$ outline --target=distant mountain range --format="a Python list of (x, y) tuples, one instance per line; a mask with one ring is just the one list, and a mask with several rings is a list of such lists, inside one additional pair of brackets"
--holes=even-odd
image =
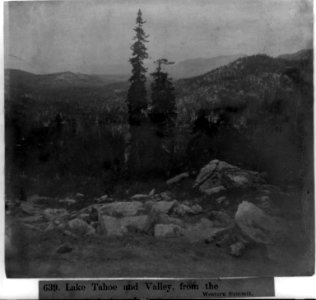
[[(54, 86), (58, 87), (69, 86), (103, 86), (119, 82), (125, 82), (129, 80), (130, 75), (127, 71), (128, 68), (123, 68), (125, 67), (117, 65), (107, 69), (107, 74), (88, 74), (69, 72), (70, 71), (47, 74), (36, 74), (16, 69), (6, 69), (5, 73), (7, 82), (10, 78), (10, 82), (22, 81), (28, 85), (39, 87), (45, 87)], [(199, 58), (182, 61), (174, 65), (170, 66), (166, 70), (174, 80), (197, 76), (229, 63), (245, 55), (240, 54), (235, 55), (225, 56), (220, 56), (212, 58)], [(119, 69), (122, 73), (117, 73)]]
[(194, 77), (203, 74), (221, 66), (225, 65), (237, 59), (247, 55), (241, 54), (237, 54), (235, 55), (219, 56), (211, 58), (198, 58), (185, 60), (175, 64), (167, 68), (168, 73), (175, 79)]
[(5, 69), (5, 76), (6, 82), (10, 82), (10, 84), (14, 84), (20, 82), (32, 87), (49, 87), (56, 86), (54, 87), (73, 86), (103, 86), (114, 83), (128, 80), (128, 75), (91, 75), (79, 73), (67, 72), (55, 73), (49, 74), (39, 75), (24, 71), (20, 70), (12, 69)]
[(277, 58), (281, 58), (282, 59), (294, 61), (297, 60), (303, 60), (308, 59), (308, 58), (313, 56), (313, 49), (304, 49), (297, 52), (288, 54), (279, 55)]
[[(188, 94), (193, 95), (201, 95), (199, 91), (202, 89), (205, 95), (205, 89), (212, 89), (210, 83), (219, 78), (228, 78), (232, 77), (237, 78), (241, 76), (246, 70), (254, 75), (259, 71), (272, 73), (281, 69), (288, 64), (285, 61), (292, 62), (303, 60), (313, 57), (313, 49), (306, 49), (290, 54), (284, 54), (274, 58), (262, 55), (255, 59), (256, 56), (247, 56), (240, 54), (225, 56), (220, 56), (208, 59), (201, 58), (186, 60), (167, 67), (167, 70), (175, 80), (176, 87), (178, 95)], [(129, 85), (128, 79), (130, 75), (115, 75), (107, 74), (99, 75), (93, 74), (93, 75), (69, 72), (65, 72), (39, 75), (24, 71), (15, 69), (5, 69), (5, 79), (6, 91), (11, 90), (29, 92), (52, 90), (68, 89), (70, 92), (72, 88), (90, 89), (90, 90), (114, 93), (125, 91)]]

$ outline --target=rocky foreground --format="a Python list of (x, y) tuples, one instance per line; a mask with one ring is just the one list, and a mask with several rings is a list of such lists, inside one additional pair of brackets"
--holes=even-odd
[[(280, 188), (266, 184), (265, 175), (243, 169), (218, 160), (213, 160), (201, 169), (194, 182), (192, 189), (199, 189), (200, 197), (178, 201), (171, 191), (156, 193), (154, 189), (147, 194), (137, 194), (125, 201), (116, 201), (106, 194), (94, 200), (94, 203), (79, 209), (72, 208), (85, 196), (77, 193), (74, 197), (56, 200), (65, 207), (61, 208), (47, 208), (50, 198), (34, 195), (24, 202), (8, 201), (6, 213), (11, 222), (6, 222), (6, 252), (12, 251), (12, 235), (10, 227), (12, 223), (17, 222), (26, 229), (47, 234), (56, 233), (79, 239), (90, 236), (104, 237), (105, 239), (120, 238), (135, 233), (154, 237), (158, 239), (164, 239), (181, 238), (191, 243), (197, 243), (202, 241), (206, 243), (213, 243), (226, 249), (232, 256), (239, 257), (252, 245), (262, 245), (268, 252), (278, 244), (282, 245), (288, 237), (288, 225), (286, 220), (280, 216), (279, 208), (275, 204), (275, 198), (286, 198), (286, 194)], [(188, 173), (183, 173), (168, 180), (167, 185), (171, 188), (190, 177)], [(64, 253), (73, 251), (73, 245), (67, 242), (56, 246), (55, 253)]]

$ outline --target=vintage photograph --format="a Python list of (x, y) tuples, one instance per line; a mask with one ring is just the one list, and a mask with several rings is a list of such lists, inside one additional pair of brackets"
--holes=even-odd
[(315, 269), (313, 119), (313, 0), (106, 0), (102, 1), (12, 1), (4, 3), (4, 85), (5, 153), (5, 267), (7, 278), (124, 278), (129, 277), (194, 278), (267, 276), (312, 276)]

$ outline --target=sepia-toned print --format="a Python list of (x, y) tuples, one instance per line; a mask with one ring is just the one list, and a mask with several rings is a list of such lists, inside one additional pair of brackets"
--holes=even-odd
[(129, 277), (196, 278), (265, 276), (308, 276), (314, 273), (314, 247), (313, 99), (313, 4), (311, 0), (159, 0), (103, 1), (12, 1), (4, 3), (5, 209), (5, 265), (7, 278), (124, 278)]

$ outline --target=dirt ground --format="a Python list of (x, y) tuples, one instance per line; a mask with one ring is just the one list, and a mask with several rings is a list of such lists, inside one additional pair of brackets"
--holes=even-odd
[[(12, 250), (6, 252), (6, 271), (8, 277), (26, 278), (95, 277), (168, 277), (194, 278), (242, 276), (282, 276), (307, 275), (313, 268), (309, 264), (308, 252), (304, 248), (303, 235), (298, 232), (294, 233), (299, 240), (275, 249), (272, 254), (262, 247), (249, 247), (243, 256), (237, 258), (230, 256), (227, 249), (212, 244), (208, 244), (203, 241), (196, 243), (190, 243), (181, 237), (173, 238), (158, 239), (148, 235), (131, 234), (122, 238), (107, 238), (95, 236), (91, 237), (74, 238), (57, 233), (48, 234), (21, 227), (12, 220)], [(72, 251), (62, 254), (57, 253), (56, 249), (64, 243), (68, 243), (73, 247)]]
[[(287, 196), (281, 197), (282, 194), (270, 195), (282, 213), (282, 217), (287, 219), (289, 239), (282, 242), (277, 246), (266, 248), (262, 246), (249, 246), (241, 257), (230, 256), (228, 247), (220, 247), (213, 243), (208, 243), (203, 240), (199, 242), (190, 242), (183, 237), (165, 238), (157, 238), (148, 234), (132, 233), (120, 238), (109, 238), (97, 235), (92, 236), (72, 237), (60, 232), (52, 231), (48, 232), (36, 230), (36, 221), (32, 229), (20, 223), (19, 218), (12, 215), (6, 215), (6, 227), (10, 232), (11, 237), (6, 252), (6, 275), (11, 278), (54, 278), (141, 277), (162, 277), (201, 278), (241, 276), (287, 276), (310, 275), (314, 273), (314, 251), (310, 245), (314, 245), (314, 241), (310, 234), (310, 241), (305, 233), (299, 206), (300, 192), (296, 190), (289, 190)], [(200, 195), (191, 189), (192, 183), (189, 179), (171, 190), (173, 197), (181, 201), (188, 199), (195, 199)], [(257, 195), (253, 192), (237, 194), (226, 195), (231, 204), (226, 208), (233, 216), (240, 200), (254, 199)], [(217, 210), (216, 202), (206, 199), (200, 202), (204, 210)], [(61, 204), (52, 197), (50, 201), (46, 200), (42, 203), (43, 207), (56, 207), (61, 208)], [(72, 247), (71, 251), (64, 253), (58, 253), (57, 248), (66, 243)], [(74, 211), (87, 206), (87, 199), (83, 198), (82, 203), (78, 201), (73, 207)], [(133, 194), (146, 190), (148, 192), (152, 187), (145, 187), (140, 185), (139, 189), (131, 190), (127, 198)], [(124, 194), (116, 196), (122, 201)], [(157, 192), (164, 191), (163, 185)]]

